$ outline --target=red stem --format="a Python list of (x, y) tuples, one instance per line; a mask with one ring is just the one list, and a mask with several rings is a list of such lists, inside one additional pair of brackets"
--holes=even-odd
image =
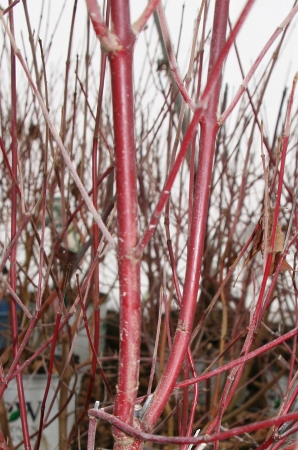
[(199, 437), (174, 437), (153, 435), (145, 432), (137, 428), (121, 422), (118, 418), (107, 413), (102, 409), (98, 410), (92, 409), (89, 412), (89, 417), (94, 417), (103, 419), (122, 430), (125, 430), (125, 433), (140, 439), (141, 440), (154, 442), (162, 444), (177, 444), (175, 445), (192, 444), (209, 443), (217, 441), (226, 441), (233, 437), (259, 430), (268, 428), (274, 425), (280, 425), (289, 421), (298, 419), (298, 412), (292, 412), (281, 417), (264, 420), (265, 421), (255, 422), (225, 431), (211, 436), (209, 435), (202, 435)]
[(12, 2), (10, 2), (9, 6), (5, 9), (3, 11), (3, 15), (7, 14), (14, 6), (20, 2), (20, 0), (16, 0)]
[[(11, 45), (11, 142), (12, 164), (12, 169), (13, 179), (17, 180), (18, 174), (18, 158), (17, 123), (17, 104), (16, 81), (16, 61), (14, 52)], [(31, 449), (27, 417), (26, 405), (23, 384), (22, 373), (19, 373), (16, 378), (17, 382), (17, 387), (23, 435), (26, 449)], [(16, 302), (14, 300), (11, 296), (10, 306), (13, 349), (14, 358), (18, 353), (18, 322)], [(16, 186), (12, 186), (11, 193), (11, 241), (17, 233), (17, 191)], [(16, 261), (17, 251), (17, 241), (15, 241), (15, 245), (11, 248), (10, 261), (10, 281), (11, 287), (16, 293), (17, 285), (17, 265)], [(9, 20), (11, 33), (14, 34), (14, 27), (13, 8), (9, 13)], [(11, 6), (12, 1), (10, 0), (9, 3)]]
[(12, 237), (11, 241), (8, 246), (6, 250), (5, 254), (0, 265), (0, 272), (2, 272), (2, 271), (5, 266), (5, 264), (13, 252), (16, 247), (17, 241), (21, 234), (23, 230), (31, 219), (32, 218), (32, 214), (30, 213), (26, 213), (23, 218), (21, 224), (20, 224), (18, 229), (14, 235)]
[(224, 372), (229, 370), (234, 367), (242, 364), (257, 356), (262, 354), (273, 348), (277, 347), (278, 345), (291, 338), (298, 335), (298, 326), (296, 328), (265, 345), (259, 348), (220, 367), (216, 369), (211, 372), (205, 373), (189, 380), (178, 383), (174, 388), (182, 388), (189, 385), (203, 381), (216, 376)]
[(97, 425), (98, 419), (97, 419), (94, 417), (89, 417), (89, 422), (88, 437), (87, 450), (94, 450), (95, 446), (96, 427)]
[(41, 235), (40, 252), (39, 261), (39, 271), (38, 286), (36, 300), (36, 310), (39, 311), (41, 306), (42, 288), (42, 283), (43, 275), (42, 271), (44, 262), (44, 246), (45, 228), (46, 206), (46, 201), (47, 179), (47, 175), (45, 174), (44, 173), (42, 187), (43, 185), (42, 192), (42, 213), (41, 222), (42, 226)]
[(59, 332), (59, 327), (62, 317), (62, 313), (58, 311), (56, 318), (55, 328), (54, 330), (52, 344), (51, 353), (49, 361), (48, 375), (47, 379), (47, 383), (40, 411), (40, 420), (39, 425), (38, 436), (33, 450), (38, 450), (39, 448), (43, 430), (44, 426), (44, 418), (46, 403), (51, 383), (53, 369), (55, 358), (56, 344)]
[(101, 42), (103, 49), (108, 52), (113, 51), (121, 50), (121, 46), (118, 39), (117, 35), (111, 32), (108, 28), (102, 16), (98, 5), (96, 0), (86, 0), (86, 4), (88, 9), (89, 16), (92, 22), (93, 27), (97, 35)]
[(9, 161), (2, 138), (0, 136), (0, 147), (2, 151), (4, 161), (9, 172), (12, 180), (13, 184), (15, 187), (20, 198), (21, 198), (21, 192), (17, 181), (15, 177), (10, 164)]
[(172, 48), (171, 42), (167, 25), (163, 7), (161, 1), (157, 6), (157, 10), (161, 28), (169, 60), (170, 66), (174, 79), (179, 90), (185, 102), (191, 109), (193, 112), (196, 108), (196, 105), (192, 100), (189, 95), (179, 72), (178, 66), (174, 52)]
[(161, 194), (150, 221), (149, 225), (139, 243), (137, 250), (141, 254), (151, 238), (158, 224), (162, 211), (167, 200), (179, 169), (183, 161), (194, 134), (197, 129), (198, 122), (202, 120), (208, 100), (214, 88), (218, 75), (232, 45), (255, 0), (248, 0), (238, 20), (227, 41), (219, 55), (216, 64), (213, 60), (212, 70), (209, 74), (208, 81), (200, 100), (198, 109), (195, 112), (192, 120), (188, 128), (182, 143), (181, 148)]
[[(242, 351), (242, 355), (247, 356), (252, 345), (260, 323), (265, 310), (262, 312), (262, 304), (268, 304), (273, 291), (282, 262), (282, 257), (279, 262), (270, 287), (268, 290), (265, 300), (264, 298), (266, 283), (269, 273), (272, 257), (272, 253), (270, 253), (267, 260), (264, 276), (256, 307)], [(233, 397), (241, 377), (244, 367), (244, 360), (239, 367), (234, 367), (228, 379), (221, 399), (217, 416), (208, 428), (207, 432), (210, 433), (216, 427), (217, 432), (224, 411), (230, 403)], [(297, 232), (289, 245), (296, 240), (298, 234)], [(286, 254), (282, 255), (285, 259)]]
[(99, 370), (101, 375), (103, 379), (104, 384), (107, 389), (112, 400), (114, 400), (112, 392), (104, 373), (99, 360), (98, 355), (93, 344), (88, 322), (86, 311), (86, 308), (83, 300), (82, 297), (81, 291), (78, 280), (78, 276), (77, 274), (78, 292), (81, 306), (83, 313), (83, 319), (86, 331), (87, 337), (88, 338), (90, 347), (93, 354), (94, 359), (96, 359)]
[[(128, 424), (132, 424), (134, 415), (134, 408), (138, 386), (138, 381), (141, 321), (140, 312), (140, 260), (136, 258), (134, 250), (138, 241), (137, 202), (137, 178), (135, 154), (133, 92), (133, 49), (135, 38), (130, 26), (130, 18), (129, 3), (121, 0), (114, 0), (111, 4), (111, 16), (113, 25), (122, 47), (121, 51), (110, 54), (111, 80), (114, 124), (116, 189), (117, 195), (118, 256), (119, 279), (120, 285), (120, 345), (118, 387), (114, 411), (115, 415)], [(115, 448), (117, 448), (117, 440), (120, 438), (119, 447), (123, 447), (121, 440), (122, 435), (115, 428), (114, 435), (116, 441)]]
[(68, 153), (65, 148), (60, 136), (57, 132), (55, 127), (52, 122), (50, 118), (48, 110), (39, 92), (34, 83), (30, 73), (24, 60), (17, 46), (13, 36), (7, 26), (0, 12), (0, 17), (2, 20), (3, 25), (5, 29), (8, 34), (11, 44), (16, 56), (19, 60), (28, 80), (31, 87), (42, 110), (48, 125), (49, 130), (51, 131), (54, 138), (61, 152), (65, 162), (73, 178), (87, 205), (99, 227), (105, 236), (112, 247), (116, 247), (113, 238), (104, 225), (101, 218), (95, 209), (92, 203), (89, 198), (88, 194), (72, 163)]
[[(24, 369), (30, 365), (32, 361), (38, 357), (48, 346), (54, 340), (52, 335), (39, 349), (18, 368), (16, 370), (12, 375), (10, 369), (6, 377), (6, 383), (0, 385), (0, 398), (7, 386), (7, 383), (19, 373), (25, 370)], [(88, 273), (82, 284), (81, 290), (83, 293), (88, 286), (89, 286), (95, 266), (98, 264), (98, 257), (96, 257), (92, 263)], [(69, 319), (76, 309), (80, 300), (79, 295), (78, 295), (75, 300), (71, 308), (66, 317), (62, 321), (59, 330), (59, 333), (67, 323), (68, 323)], [(37, 317), (40, 317), (45, 313), (42, 307)], [(31, 331), (31, 322), (25, 336), (29, 335), (29, 327)]]
[[(181, 310), (172, 350), (161, 380), (154, 394), (151, 402), (144, 416), (144, 423), (147, 430), (151, 430), (159, 417), (172, 391), (180, 371), (190, 341), (199, 284), (204, 247), (206, 223), (207, 222), (211, 177), (216, 135), (218, 128), (216, 116), (221, 82), (221, 72), (220, 69), (217, 73), (217, 81), (212, 90), (212, 94), (206, 111), (204, 111), (201, 120), (201, 132), (199, 160), (192, 218), (191, 232), (189, 241), (186, 274)], [(211, 53), (208, 73), (214, 75), (213, 68), (216, 61), (219, 57), (224, 46), (226, 34), (229, 6), (229, 0), (217, 1), (215, 7), (213, 33), (211, 45)]]
[[(97, 357), (99, 349), (100, 333), (100, 303), (99, 298), (100, 294), (99, 281), (99, 264), (97, 264), (94, 270), (93, 279), (92, 294), (94, 313), (93, 312), (94, 320), (94, 330), (93, 343), (92, 347), (93, 349), (90, 376), (83, 412), (88, 409), (88, 405), (90, 402), (95, 377), (98, 358)], [(97, 108), (93, 140), (92, 155), (92, 184), (93, 204), (96, 210), (98, 209), (98, 185), (97, 181), (98, 167), (98, 138), (100, 126), (101, 109), (106, 67), (106, 55), (102, 51), (101, 58), (101, 65), (99, 89), (97, 103)], [(93, 254), (96, 255), (99, 244), (99, 229), (96, 223), (93, 223)], [(110, 7), (108, 4), (106, 22), (108, 25)]]
[(141, 31), (145, 26), (149, 19), (153, 13), (160, 0), (149, 0), (149, 1), (146, 7), (140, 17), (134, 23), (132, 26), (133, 31), (137, 34), (141, 32)]
[(192, 222), (192, 213), (194, 194), (195, 169), (195, 163), (196, 145), (197, 133), (195, 133), (192, 139), (191, 144), (190, 162), (189, 167), (189, 185), (188, 212), (188, 221), (189, 225), (188, 234), (190, 233), (190, 226)]
[(298, 11), (298, 6), (295, 6), (290, 12), (281, 24), (272, 35), (260, 53), (258, 57), (246, 76), (238, 90), (234, 98), (224, 113), (220, 116), (219, 121), (220, 125), (224, 123), (235, 107), (241, 97), (247, 86), (250, 80), (254, 74), (258, 66), (273, 43), (277, 38), (283, 31), (285, 27), (289, 24), (295, 15)]
[[(19, 368), (19, 361), (31, 336), (35, 326), (37, 322), (38, 317), (36, 313), (35, 315), (31, 320), (28, 328), (20, 346), (18, 349), (18, 353), (15, 356), (11, 366), (8, 371), (6, 375), (7, 384), (13, 377), (10, 377), (13, 372), (14, 372), (15, 368)], [(1, 397), (4, 391), (7, 386), (4, 383), (3, 387), (3, 389), (1, 385), (0, 392), (0, 397)]]
[[(78, 213), (81, 210), (85, 203), (82, 199), (79, 204), (78, 204), (76, 208), (67, 220), (60, 234), (59, 239), (59, 243), (62, 241), (63, 237), (71, 223)], [(114, 168), (113, 166), (110, 166), (97, 181), (97, 187), (99, 187), (102, 182), (110, 173)], [(88, 195), (92, 195), (93, 189), (93, 187), (88, 193)]]

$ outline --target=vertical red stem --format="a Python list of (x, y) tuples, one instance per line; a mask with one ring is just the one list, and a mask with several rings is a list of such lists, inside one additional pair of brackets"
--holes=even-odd
[[(117, 196), (118, 253), (118, 261), (120, 288), (120, 347), (118, 385), (114, 414), (127, 424), (132, 424), (133, 420), (135, 399), (137, 394), (139, 361), (140, 337), (140, 260), (134, 256), (134, 249), (138, 241), (137, 200), (137, 184), (134, 134), (133, 79), (133, 48), (135, 39), (130, 26), (130, 20), (129, 1), (115, 0), (111, 4), (111, 15), (113, 28), (121, 44), (121, 50), (111, 54), (110, 58), (114, 127), (116, 180)], [(117, 439), (124, 435), (114, 428), (114, 434), (117, 448)]]
[[(17, 137), (17, 104), (16, 81), (16, 64), (14, 50), (11, 47), (11, 132), (12, 142), (11, 146), (12, 160), (12, 170), (14, 179), (17, 179), (18, 173), (17, 164), (18, 166), (18, 158), (17, 154), (18, 150)], [(28, 427), (26, 407), (23, 384), (22, 374), (19, 372), (16, 378), (19, 401), (22, 426), (22, 430), (24, 438), (25, 448), (31, 449)], [(17, 308), (14, 300), (11, 296), (10, 304), (13, 347), (13, 353), (15, 357), (18, 352), (18, 327)], [(11, 202), (12, 206), (11, 211), (11, 241), (17, 233), (17, 188), (12, 184), (11, 193)], [(17, 241), (11, 250), (10, 261), (10, 282), (12, 289), (16, 292), (16, 287), (17, 274), (16, 265)], [(13, 35), (14, 33), (14, 27), (13, 8), (9, 14), (10, 27)]]
[[(162, 411), (171, 393), (182, 366), (190, 339), (199, 284), (204, 247), (206, 225), (207, 221), (211, 179), (214, 153), (216, 136), (218, 128), (217, 117), (217, 111), (221, 82), (221, 70), (217, 74), (217, 79), (210, 91), (210, 99), (200, 121), (201, 127), (199, 159), (192, 217), (191, 230), (188, 249), (188, 257), (181, 312), (170, 358), (144, 418), (144, 423), (147, 430), (151, 430)], [(229, 7), (229, 0), (217, 0), (215, 7), (213, 29), (209, 67), (209, 75), (215, 76), (212, 72), (225, 44)]]

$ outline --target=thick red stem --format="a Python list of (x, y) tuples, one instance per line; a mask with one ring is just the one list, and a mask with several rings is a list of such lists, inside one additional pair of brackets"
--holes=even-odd
[[(201, 130), (199, 160), (192, 218), (191, 230), (188, 249), (188, 258), (181, 311), (172, 349), (169, 360), (162, 377), (144, 417), (144, 424), (147, 430), (151, 430), (159, 417), (172, 391), (180, 371), (190, 341), (199, 284), (204, 247), (206, 224), (207, 220), (211, 178), (216, 135), (218, 128), (216, 116), (221, 82), (221, 69), (217, 74), (217, 80), (211, 91), (208, 105), (201, 118)], [(221, 1), (217, 0), (215, 8), (209, 72), (211, 74), (225, 43), (229, 6), (229, 0)]]
[[(113, 106), (117, 200), (118, 250), (118, 261), (120, 288), (120, 347), (118, 383), (114, 414), (129, 425), (133, 423), (135, 401), (138, 387), (139, 354), (140, 348), (140, 260), (136, 258), (134, 250), (138, 241), (137, 196), (137, 179), (134, 134), (133, 79), (133, 49), (135, 38), (130, 26), (130, 18), (129, 3), (121, 0), (114, 0), (111, 4), (111, 15), (114, 31), (121, 43), (121, 50), (110, 54), (111, 79)], [(121, 439), (122, 433), (115, 429), (114, 434), (115, 439)]]

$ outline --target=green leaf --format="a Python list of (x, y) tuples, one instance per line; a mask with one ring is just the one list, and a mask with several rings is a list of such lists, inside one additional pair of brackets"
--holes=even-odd
[(9, 417), (8, 421), (9, 419), (9, 423), (10, 422), (16, 421), (20, 416), (20, 410), (18, 409), (14, 411), (13, 411)]

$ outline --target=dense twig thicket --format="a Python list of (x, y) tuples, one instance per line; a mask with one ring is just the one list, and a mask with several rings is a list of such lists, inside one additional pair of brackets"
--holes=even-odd
[[(281, 86), (276, 98), (280, 108), (273, 136), (263, 123), (264, 98), (284, 46), (289, 44), (286, 36), (298, 10), (296, 3), (272, 33), (247, 74), (242, 69), (243, 58), (237, 47), (237, 37), (255, 1), (248, 0), (235, 24), (229, 20), (230, 0), (200, 1), (193, 5), (194, 30), (185, 73), (176, 64), (180, 41), (174, 48), (167, 23), (172, 15), (163, 1), (150, 0), (139, 18), (132, 24), (129, 1), (117, 0), (101, 2), (86, 0), (85, 19), (77, 13), (78, 1), (74, 0), (68, 23), (67, 57), (64, 71), (53, 71), (49, 61), (57, 30), (44, 25), (49, 12), (44, 1), (37, 25), (33, 19), (32, 3), (12, 1), (0, 12), (2, 36), (0, 102), (1, 193), (0, 200), (1, 289), (0, 300), (0, 441), (2, 448), (45, 448), (48, 427), (57, 424), (57, 448), (95, 448), (138, 449), (164, 446), (186, 450), (193, 443), (197, 449), (295, 448), (298, 428), (297, 393), (298, 294), (296, 281), (298, 169), (296, 75), (292, 73), (293, 86)], [(236, 94), (223, 76), (225, 60), (234, 51), (244, 80)], [(28, 384), (44, 379), (42, 391), (32, 416)], [(27, 29), (22, 29), (14, 15), (22, 10)], [(76, 54), (77, 35), (84, 36), (84, 49)], [(273, 50), (266, 66), (262, 60)], [(136, 45), (142, 45), (142, 52), (135, 52)], [(18, 423), (20, 434), (13, 432)]]

